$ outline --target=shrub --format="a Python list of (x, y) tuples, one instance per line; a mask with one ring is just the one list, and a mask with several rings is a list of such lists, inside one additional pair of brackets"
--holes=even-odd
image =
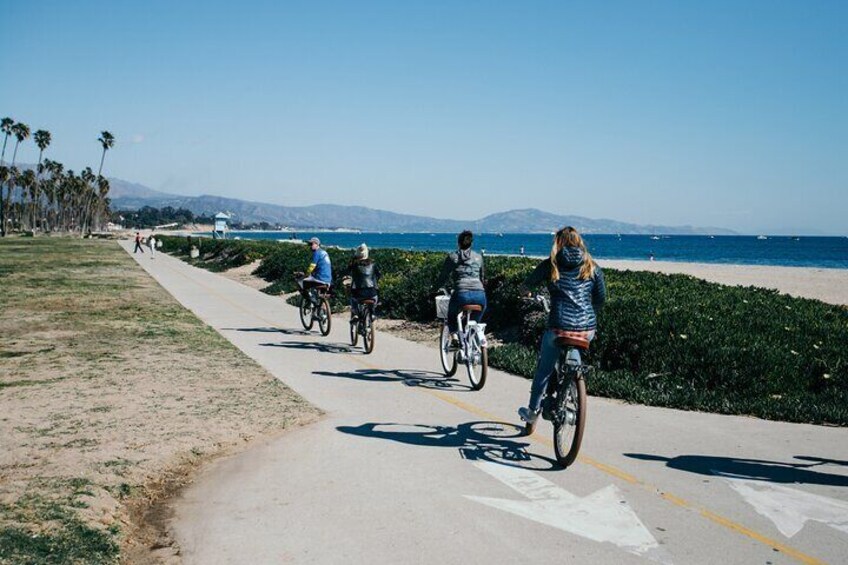
[[(772, 419), (848, 425), (848, 309), (808, 299), (794, 298), (766, 289), (725, 286), (682, 275), (605, 270), (609, 299), (599, 317), (599, 330), (590, 361), (597, 370), (588, 383), (591, 393), (647, 404), (728, 413), (744, 413)], [(533, 376), (539, 339), (546, 326), (544, 316), (519, 299), (519, 286), (536, 262), (525, 258), (489, 257), (486, 262), (488, 306), (486, 320), (491, 330), (509, 336), (508, 343), (489, 352), (492, 365), (526, 377)], [(376, 249), (371, 254), (383, 273), (380, 285), (382, 315), (422, 322), (434, 319), (432, 292), (445, 253)], [(271, 283), (265, 291), (274, 294), (296, 290), (291, 273), (305, 268), (310, 253), (299, 245), (282, 242), (202, 240), (199, 264), (216, 270), (263, 259), (255, 273)], [(163, 237), (163, 250), (187, 257), (189, 248), (185, 238)], [(328, 252), (336, 270), (349, 261), (351, 251), (329, 248)], [(331, 302), (335, 312), (347, 305), (344, 293), (338, 293)]]

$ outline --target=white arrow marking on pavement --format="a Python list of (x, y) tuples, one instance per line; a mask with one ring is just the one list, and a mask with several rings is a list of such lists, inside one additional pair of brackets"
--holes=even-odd
[(848, 503), (822, 496), (766, 482), (723, 477), (735, 491), (739, 493), (759, 514), (771, 520), (783, 535), (790, 538), (799, 532), (807, 521), (817, 521), (848, 534)]
[(666, 553), (628, 505), (623, 500), (621, 492), (614, 485), (610, 485), (584, 498), (577, 497), (564, 489), (528, 470), (501, 465), (489, 462), (476, 462), (476, 466), (524, 496), (530, 500), (511, 500), (465, 495), (469, 499), (599, 542), (609, 542), (631, 553), (664, 563), (671, 563)]

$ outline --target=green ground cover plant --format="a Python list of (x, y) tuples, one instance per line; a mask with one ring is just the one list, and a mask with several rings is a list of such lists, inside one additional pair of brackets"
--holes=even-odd
[[(768, 419), (848, 426), (848, 309), (808, 299), (796, 298), (761, 288), (725, 286), (684, 275), (605, 270), (610, 299), (599, 318), (599, 336), (593, 344), (590, 362), (597, 369), (588, 384), (590, 393), (644, 404), (731, 414), (747, 414)], [(505, 344), (490, 351), (491, 365), (530, 378), (535, 367), (538, 342), (546, 324), (543, 315), (519, 299), (519, 285), (534, 266), (536, 260), (508, 257), (489, 257), (486, 263), (489, 327)], [(384, 274), (380, 286), (382, 315), (420, 322), (433, 321), (432, 288), (445, 253), (376, 249), (370, 253)], [(304, 246), (285, 242), (219, 241), (204, 240), (200, 265), (219, 267), (263, 259), (255, 273), (270, 283), (265, 291), (274, 294), (295, 291), (291, 273), (303, 269), (310, 257)], [(164, 238), (166, 251), (185, 256), (189, 253), (185, 238)], [(336, 269), (348, 261), (352, 251), (331, 248), (327, 250)], [(333, 309), (342, 309), (346, 299), (341, 295), (334, 297)]]

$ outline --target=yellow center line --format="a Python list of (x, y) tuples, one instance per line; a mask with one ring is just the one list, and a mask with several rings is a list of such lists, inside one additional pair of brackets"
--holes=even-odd
[[(578, 455), (578, 461), (588, 465), (604, 473), (641, 488), (678, 507), (694, 511), (700, 516), (731, 531), (756, 541), (808, 565), (824, 565), (824, 562), (718, 514), (704, 507), (667, 492), (622, 470), (584, 455)], [(445, 393), (420, 387), (414, 387), (419, 391), (425, 393), (474, 415), (494, 421), (501, 421), (501, 419), (482, 408), (458, 399)], [(204, 289), (242, 312), (268, 323), (270, 327), (281, 330), (285, 330), (274, 321), (270, 320), (237, 303), (206, 285), (171, 267), (166, 265), (172, 271)], [(374, 370), (383, 370), (373, 365), (350, 353), (345, 353), (347, 357), (363, 367)], [(553, 442), (548, 438), (535, 433), (528, 438), (552, 448)]]

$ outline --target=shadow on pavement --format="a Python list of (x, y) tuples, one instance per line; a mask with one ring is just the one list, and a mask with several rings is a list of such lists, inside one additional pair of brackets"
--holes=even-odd
[(558, 463), (553, 459), (527, 451), (528, 442), (518, 440), (524, 433), (523, 427), (508, 423), (485, 421), (476, 421), (453, 426), (390, 423), (368, 423), (357, 426), (337, 426), (339, 432), (359, 436), (394, 441), (414, 446), (452, 448), (457, 449), (463, 458), (472, 461), (486, 461), (509, 466), (539, 471), (560, 470)]
[(450, 391), (468, 392), (472, 390), (471, 386), (460, 383), (456, 378), (446, 377), (440, 373), (416, 370), (384, 369), (361, 369), (356, 371), (338, 372), (316, 371), (312, 373), (316, 375), (374, 382), (401, 382), (408, 386)]
[(352, 351), (348, 345), (335, 343), (313, 342), (305, 342), (293, 341), (291, 342), (265, 343), (259, 344), (262, 346), (295, 349), (315, 350), (326, 353), (348, 353)]
[(287, 335), (310, 335), (311, 332), (304, 330), (291, 329), (271, 327), (259, 327), (255, 328), (222, 328), (222, 331), (254, 332), (259, 333), (277, 333)]
[(668, 468), (709, 476), (720, 476), (743, 479), (766, 481), (778, 483), (798, 483), (848, 487), (848, 476), (824, 473), (812, 470), (808, 468), (827, 464), (845, 465), (844, 461), (829, 460), (805, 456), (796, 456), (795, 459), (813, 461), (815, 463), (785, 462), (696, 455), (685, 455), (669, 458), (651, 454), (625, 453), (625, 456), (638, 460), (664, 462)]

